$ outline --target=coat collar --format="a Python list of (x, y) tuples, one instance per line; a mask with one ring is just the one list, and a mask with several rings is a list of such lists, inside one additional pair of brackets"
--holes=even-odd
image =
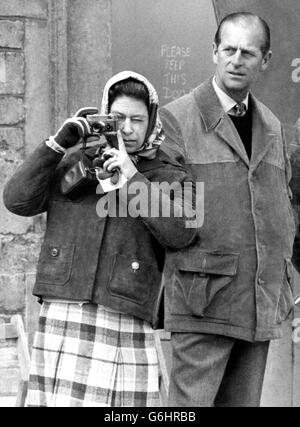
[(226, 142), (252, 170), (256, 168), (268, 151), (270, 147), (275, 141), (275, 136), (279, 133), (275, 129), (274, 120), (270, 120), (270, 116), (266, 112), (265, 107), (250, 93), (250, 97), (252, 104), (252, 150), (251, 165), (243, 144), (234, 125), (231, 120), (225, 112), (222, 107), (212, 84), (212, 78), (194, 89), (193, 94), (207, 132), (214, 129), (218, 136)]

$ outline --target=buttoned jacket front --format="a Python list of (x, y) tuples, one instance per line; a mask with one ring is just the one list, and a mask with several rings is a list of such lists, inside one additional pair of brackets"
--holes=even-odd
[(287, 318), (293, 306), (292, 283), (293, 268), (291, 262), (295, 225), (288, 184), (290, 177), (290, 167), (279, 121), (270, 110), (251, 95), (252, 111), (252, 156), (250, 161), (237, 131), (229, 116), (224, 112), (210, 80), (195, 89), (189, 94), (163, 107), (160, 112), (167, 138), (164, 147), (172, 155), (178, 156), (190, 166), (195, 182), (204, 182), (204, 222), (199, 232), (200, 238), (197, 243), (177, 254), (168, 254), (164, 276), (166, 291), (166, 328), (171, 331), (214, 333), (252, 341), (267, 340), (281, 336), (281, 322)]

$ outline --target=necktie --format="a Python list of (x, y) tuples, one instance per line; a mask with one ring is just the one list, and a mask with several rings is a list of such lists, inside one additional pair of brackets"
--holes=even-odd
[(243, 103), (237, 103), (229, 112), (229, 114), (237, 117), (241, 117), (245, 115), (246, 113), (246, 105)]

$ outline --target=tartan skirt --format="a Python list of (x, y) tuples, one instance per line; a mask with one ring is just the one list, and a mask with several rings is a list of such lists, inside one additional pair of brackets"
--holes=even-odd
[(32, 351), (27, 406), (50, 407), (127, 406), (136, 407), (159, 406), (159, 398), (158, 361), (153, 331), (148, 323), (132, 316), (115, 312), (93, 304), (83, 304), (48, 302), (44, 302), (41, 309), (38, 331), (36, 332)]

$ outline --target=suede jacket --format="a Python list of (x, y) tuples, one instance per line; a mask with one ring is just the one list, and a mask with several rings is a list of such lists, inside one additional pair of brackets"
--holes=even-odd
[(164, 275), (166, 287), (166, 330), (181, 332), (196, 332), (218, 334), (251, 341), (262, 341), (282, 337), (281, 325), (293, 308), (293, 267), (291, 261), (295, 230), (295, 222), (290, 199), (290, 164), (280, 122), (269, 109), (251, 95), (253, 116), (252, 127), (252, 155), (249, 161), (244, 146), (230, 117), (225, 113), (209, 79), (189, 94), (161, 108), (160, 113), (166, 135), (163, 147), (169, 154), (181, 156), (192, 171), (194, 182), (204, 182), (204, 223), (199, 232), (199, 241), (180, 253), (168, 255)]
[[(35, 287), (33, 291), (35, 296), (66, 300), (85, 301), (103, 305), (122, 312), (134, 315), (149, 322), (156, 328), (159, 304), (161, 293), (161, 278), (166, 248), (173, 250), (187, 246), (196, 236), (196, 228), (186, 228), (184, 215), (167, 217), (158, 215), (133, 218), (127, 215), (99, 217), (98, 204), (105, 195), (96, 194), (96, 187), (92, 186), (73, 200), (62, 194), (60, 188), (61, 180), (68, 168), (77, 162), (80, 156), (79, 150), (63, 159), (61, 155), (53, 151), (42, 143), (24, 162), (4, 187), (4, 201), (7, 208), (13, 213), (24, 216), (32, 216), (47, 211), (47, 228), (38, 263)], [(160, 149), (154, 160), (141, 160), (138, 164), (138, 171), (128, 184), (141, 184), (150, 191), (153, 182), (182, 183), (189, 180), (185, 169), (179, 164), (171, 160)], [(163, 204), (171, 200), (169, 195), (160, 191), (154, 196)], [(134, 193), (128, 195), (127, 203), (134, 202)], [(174, 198), (171, 202), (175, 212), (178, 207)]]

